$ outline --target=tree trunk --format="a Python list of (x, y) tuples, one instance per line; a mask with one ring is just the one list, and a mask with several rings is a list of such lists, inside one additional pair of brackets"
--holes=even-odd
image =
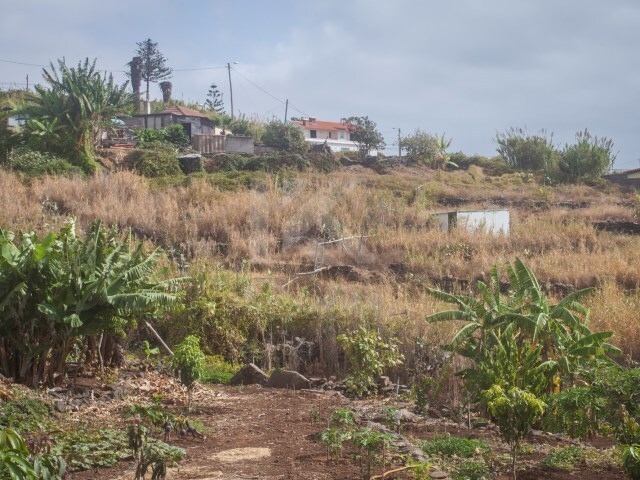
[(517, 476), (516, 468), (517, 454), (518, 445), (517, 444), (513, 446), (512, 446), (511, 450), (512, 458), (512, 463), (511, 467), (512, 479), (516, 480)]

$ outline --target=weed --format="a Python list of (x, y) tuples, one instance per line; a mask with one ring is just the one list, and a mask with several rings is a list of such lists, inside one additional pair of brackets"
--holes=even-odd
[(468, 461), (462, 463), (455, 468), (451, 476), (452, 480), (485, 480), (489, 478), (490, 470), (488, 466), (484, 463), (478, 462)]
[(544, 458), (541, 464), (544, 468), (552, 469), (571, 470), (575, 468), (580, 463), (585, 460), (586, 456), (585, 451), (583, 448), (576, 446), (567, 446), (567, 447), (556, 449), (550, 454)]
[(217, 355), (206, 356), (202, 372), (201, 379), (202, 383), (217, 384), (228, 384), (238, 370), (238, 368), (225, 361), (221, 356)]
[(431, 440), (426, 440), (422, 442), (421, 447), (424, 452), (430, 455), (453, 456), (464, 458), (470, 458), (478, 454), (491, 450), (485, 443), (479, 440), (453, 436), (449, 434), (437, 437)]

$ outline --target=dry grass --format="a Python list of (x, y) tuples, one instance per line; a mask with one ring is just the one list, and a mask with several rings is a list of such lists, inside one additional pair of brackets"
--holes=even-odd
[[(594, 231), (591, 221), (607, 219), (634, 220), (634, 209), (620, 205), (633, 202), (633, 196), (599, 191), (585, 186), (541, 187), (528, 177), (514, 174), (497, 178), (485, 177), (481, 171), (438, 173), (431, 170), (404, 168), (393, 175), (380, 176), (367, 170), (329, 174), (303, 174), (291, 179), (271, 175), (254, 190), (222, 191), (205, 178), (194, 179), (177, 186), (161, 187), (129, 172), (101, 175), (85, 180), (56, 177), (22, 181), (11, 173), (0, 171), (0, 225), (14, 230), (34, 229), (43, 232), (74, 214), (83, 226), (100, 217), (104, 223), (132, 228), (135, 233), (182, 252), (188, 257), (208, 257), (231, 266), (247, 260), (263, 270), (272, 270), (282, 286), (298, 271), (308, 271), (315, 261), (317, 240), (364, 234), (370, 236), (362, 243), (354, 241), (324, 249), (324, 264), (349, 264), (384, 273), (386, 281), (370, 285), (308, 278), (293, 283), (289, 288), (301, 295), (307, 291), (328, 311), (334, 306), (355, 311), (359, 308), (374, 309), (381, 325), (408, 343), (419, 336), (438, 344), (450, 334), (448, 327), (427, 326), (423, 317), (443, 307), (424, 294), (424, 286), (447, 275), (463, 279), (475, 279), (495, 263), (502, 264), (519, 256), (526, 261), (542, 282), (570, 284), (578, 287), (599, 286), (602, 290), (593, 306), (593, 326), (612, 329), (619, 333), (620, 343), (629, 351), (637, 351), (640, 344), (637, 296), (622, 293), (640, 288), (640, 237)], [(458, 231), (448, 235), (432, 227), (432, 213), (448, 209), (437, 203), (440, 198), (465, 198), (482, 207), (488, 197), (524, 201), (524, 206), (511, 208), (512, 228), (509, 238)], [(525, 202), (541, 200), (549, 202), (578, 201), (591, 202), (588, 208), (569, 210), (557, 207), (541, 210), (529, 208)], [(390, 274), (390, 265), (405, 272), (400, 278)]]

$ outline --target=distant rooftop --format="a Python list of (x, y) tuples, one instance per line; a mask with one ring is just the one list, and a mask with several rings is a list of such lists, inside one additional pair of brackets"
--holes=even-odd
[(170, 107), (159, 113), (165, 114), (170, 113), (179, 116), (188, 116), (193, 117), (208, 118), (206, 115), (199, 111), (178, 105), (174, 105)]
[(291, 122), (307, 129), (312, 130), (335, 131), (349, 131), (351, 126), (348, 124), (339, 122), (323, 121), (316, 120), (315, 118), (310, 118), (306, 120), (298, 120)]

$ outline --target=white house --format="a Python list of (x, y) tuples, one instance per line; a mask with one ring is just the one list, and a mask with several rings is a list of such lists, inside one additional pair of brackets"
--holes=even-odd
[(309, 119), (297, 120), (290, 122), (302, 130), (306, 141), (312, 145), (322, 144), (326, 143), (333, 151), (359, 151), (357, 144), (351, 140), (351, 132), (352, 127), (348, 124), (339, 122), (320, 121), (315, 118), (311, 117)]

